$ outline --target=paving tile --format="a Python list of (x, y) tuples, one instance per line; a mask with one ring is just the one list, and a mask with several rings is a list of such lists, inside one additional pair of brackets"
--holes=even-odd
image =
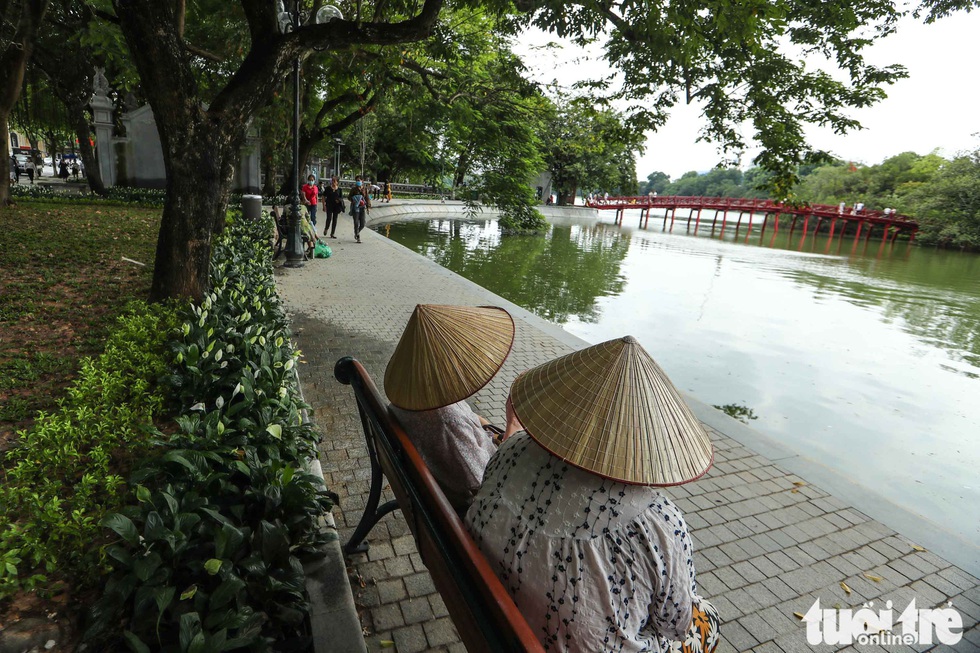
[(404, 616), (405, 624), (419, 623), (424, 621), (428, 621), (434, 618), (431, 605), (425, 597), (411, 598), (400, 602), (401, 609)]
[(375, 630), (390, 630), (404, 626), (406, 623), (398, 603), (379, 606), (371, 612), (374, 624)]
[(744, 561), (732, 565), (732, 569), (747, 583), (753, 583), (761, 581), (767, 578), (766, 574), (763, 573), (749, 561)]
[(753, 638), (760, 642), (770, 641), (779, 635), (778, 631), (774, 628), (758, 613), (754, 613), (743, 617), (736, 622), (743, 627)]
[(725, 566), (714, 570), (714, 576), (724, 584), (727, 590), (741, 588), (747, 585), (746, 581), (741, 575), (736, 572), (732, 566)]
[(407, 598), (408, 595), (403, 580), (399, 578), (384, 580), (377, 583), (379, 598), (382, 603), (392, 603)]
[(414, 625), (395, 630), (393, 634), (393, 640), (398, 653), (419, 653), (429, 649), (429, 645), (424, 631), (422, 627), (418, 625)]
[(761, 642), (754, 637), (738, 622), (729, 622), (723, 625), (723, 631), (725, 639), (738, 651), (746, 651), (750, 650)]
[(429, 647), (434, 647), (448, 645), (458, 641), (459, 636), (453, 623), (450, 618), (443, 618), (424, 623), (423, 627)]

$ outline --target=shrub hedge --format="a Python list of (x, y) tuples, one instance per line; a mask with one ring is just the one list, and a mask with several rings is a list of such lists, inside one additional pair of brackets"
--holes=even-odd
[(137, 501), (103, 520), (118, 540), (107, 549), (114, 570), (91, 613), (85, 638), (100, 650), (175, 651), (272, 650), (305, 650), (310, 644), (304, 629), (308, 607), (301, 559), (320, 550), (327, 537), (319, 528), (320, 518), (332, 507), (321, 478), (305, 471), (305, 462), (315, 454), (318, 437), (303, 420), (294, 367), (298, 355), (290, 344), (285, 315), (275, 292), (268, 239), (272, 223), (234, 220), (216, 244), (212, 260), (212, 291), (200, 305), (186, 309), (173, 350), (176, 366), (167, 383), (182, 404), (177, 433), (162, 441), (132, 476)]
[(171, 308), (137, 303), (122, 316), (98, 359), (83, 359), (79, 376), (53, 414), (40, 413), (32, 429), (19, 434), (18, 445), (6, 453), (3, 462), (5, 476), (0, 491), (0, 600), (21, 589), (34, 589), (47, 580), (46, 574), (56, 570), (77, 582), (91, 581), (100, 572), (100, 551), (91, 545), (102, 538), (102, 516), (121, 505), (127, 489), (123, 478), (130, 461), (148, 447), (154, 420), (164, 409), (164, 394), (157, 382), (169, 372), (172, 355), (167, 354), (166, 341), (176, 336), (177, 313)]

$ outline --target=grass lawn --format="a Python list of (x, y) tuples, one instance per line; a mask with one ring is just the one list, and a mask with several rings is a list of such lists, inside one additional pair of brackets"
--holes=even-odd
[[(129, 301), (148, 297), (161, 210), (114, 206), (57, 204), (23, 201), (16, 206), (0, 209), (0, 394), (0, 452), (9, 447), (19, 430), (29, 427), (37, 410), (51, 411), (74, 377), (80, 358), (100, 354), (107, 330)], [(146, 263), (146, 267), (125, 261), (123, 257)]]

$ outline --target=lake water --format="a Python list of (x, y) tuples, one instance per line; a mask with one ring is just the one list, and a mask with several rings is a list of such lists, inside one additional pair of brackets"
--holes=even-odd
[(651, 217), (648, 230), (633, 228), (638, 216), (628, 211), (623, 228), (612, 223), (612, 214), (596, 220), (556, 219), (546, 237), (502, 237), (494, 220), (437, 219), (376, 225), (377, 231), (592, 343), (628, 334), (636, 336), (679, 388), (712, 405), (741, 404), (758, 416), (750, 425), (912, 511), (928, 517), (953, 536), (974, 546), (980, 539), (980, 265), (980, 255), (921, 248), (903, 242), (881, 245), (880, 235), (869, 241), (808, 236), (805, 242), (784, 223), (773, 241), (772, 223), (762, 239), (757, 227), (749, 235), (743, 222), (737, 242), (730, 222), (723, 240), (710, 236), (710, 218), (703, 216), (697, 237), (688, 233), (686, 221), (675, 222), (672, 232), (663, 230), (662, 218)]

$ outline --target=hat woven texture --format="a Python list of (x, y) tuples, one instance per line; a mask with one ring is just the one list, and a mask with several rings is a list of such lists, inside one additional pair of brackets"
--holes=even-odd
[(665, 486), (689, 482), (702, 476), (712, 465), (713, 450), (707, 433), (663, 371), (631, 335), (596, 345), (556, 359), (527, 371), (514, 382), (511, 393), (515, 413), (531, 437), (551, 453), (576, 466), (610, 479), (632, 484)]
[(503, 308), (430, 305), (417, 305), (388, 364), (384, 379), (385, 392), (393, 405), (406, 410), (431, 410), (447, 406), (467, 398), (485, 386), (499, 370), (509, 353), (514, 340), (515, 328), (512, 317)]

